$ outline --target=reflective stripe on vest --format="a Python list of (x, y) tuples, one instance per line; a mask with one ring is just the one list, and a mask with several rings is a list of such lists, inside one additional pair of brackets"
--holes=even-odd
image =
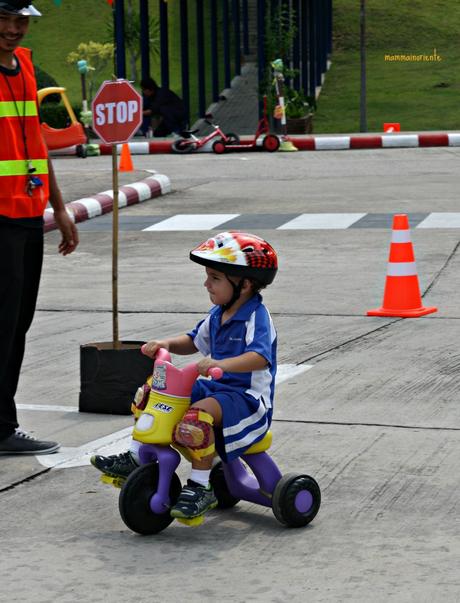
[[(0, 118), (15, 117), (32, 117), (38, 115), (37, 106), (35, 101), (23, 101), (21, 100), (16, 103), (12, 101), (4, 101), (0, 102)], [(19, 115), (17, 114), (19, 109)]]
[[(5, 161), (0, 161), (0, 176), (24, 176), (28, 175), (28, 163), (24, 160), (7, 160)], [(44, 174), (48, 174), (48, 159), (33, 159), (29, 161), (36, 170), (32, 175)]]

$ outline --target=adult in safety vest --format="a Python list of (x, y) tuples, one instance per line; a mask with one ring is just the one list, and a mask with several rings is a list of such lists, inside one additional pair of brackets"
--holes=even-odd
[(78, 244), (78, 234), (74, 224), (67, 214), (41, 134), (38, 112), (37, 88), (30, 51), (19, 46), (28, 29), (30, 16), (39, 17), (39, 11), (27, 0), (0, 0), (0, 455), (19, 454), (44, 454), (53, 452), (59, 448), (59, 444), (35, 439), (20, 429), (18, 424), (15, 397), (24, 351), (25, 337), (34, 315), (43, 258), (43, 214), (48, 201), (53, 208), (56, 222), (62, 235), (58, 251), (64, 255), (71, 253)]

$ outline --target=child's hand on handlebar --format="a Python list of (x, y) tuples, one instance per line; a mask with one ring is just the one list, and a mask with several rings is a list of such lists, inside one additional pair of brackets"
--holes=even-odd
[(199, 372), (202, 376), (208, 376), (209, 372), (209, 369), (217, 367), (219, 367), (219, 362), (211, 357), (207, 357), (202, 359), (197, 363), (197, 368)]
[(169, 351), (169, 344), (167, 341), (163, 341), (151, 340), (142, 346), (142, 353), (151, 358), (155, 358), (156, 354), (160, 348), (164, 348)]

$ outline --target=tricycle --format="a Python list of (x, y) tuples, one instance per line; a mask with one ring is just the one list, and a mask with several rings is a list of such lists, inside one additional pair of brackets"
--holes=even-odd
[[(125, 479), (101, 475), (102, 481), (121, 487), (119, 498), (119, 509), (122, 520), (132, 531), (144, 535), (158, 534), (174, 520), (169, 511), (177, 500), (181, 491), (181, 483), (176, 471), (182, 456), (190, 460), (189, 451), (173, 442), (173, 430), (189, 406), (192, 387), (199, 374), (196, 363), (191, 363), (181, 369), (172, 365), (170, 353), (165, 349), (160, 349), (155, 357), (152, 377), (138, 390), (132, 407), (136, 420), (132, 437), (141, 443), (139, 450), (140, 466)], [(210, 478), (220, 509), (229, 509), (242, 500), (271, 508), (277, 520), (287, 527), (304, 527), (312, 521), (320, 509), (321, 495), (319, 486), (313, 477), (303, 473), (289, 473), (284, 476), (267, 452), (272, 442), (272, 435), (269, 430), (263, 438), (248, 449), (243, 456), (226, 463), (216, 459)], [(203, 515), (189, 519), (176, 519), (188, 525), (200, 525), (203, 521)], [(209, 370), (211, 378), (221, 378), (222, 370), (216, 367)]]
[(176, 139), (172, 145), (172, 151), (179, 154), (187, 154), (200, 149), (212, 141), (212, 149), (216, 154), (220, 154), (224, 152), (227, 145), (236, 144), (240, 142), (239, 135), (232, 133), (225, 133), (220, 127), (212, 121), (213, 117), (209, 112), (204, 119), (205, 123), (212, 127), (212, 132), (200, 138), (196, 135), (199, 130), (185, 130), (181, 132), (181, 138)]

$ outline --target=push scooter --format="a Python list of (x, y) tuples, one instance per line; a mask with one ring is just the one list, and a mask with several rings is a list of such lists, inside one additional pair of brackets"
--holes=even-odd
[(264, 95), (263, 106), (263, 113), (262, 117), (259, 121), (253, 139), (247, 141), (243, 141), (226, 145), (223, 143), (225, 147), (225, 151), (239, 151), (262, 150), (269, 152), (276, 152), (279, 148), (281, 143), (280, 139), (277, 135), (270, 132), (269, 122), (267, 116), (267, 97)]
[[(143, 388), (139, 388), (134, 413), (137, 418), (132, 437), (141, 443), (139, 454), (141, 465), (121, 482), (103, 475), (102, 480), (122, 487), (119, 497), (119, 510), (123, 521), (132, 531), (144, 535), (158, 534), (174, 520), (170, 515), (170, 509), (176, 502), (181, 491), (181, 483), (175, 471), (180, 463), (181, 454), (190, 461), (188, 450), (171, 443), (173, 430), (189, 406), (192, 387), (199, 374), (196, 362), (181, 369), (173, 366), (168, 350), (160, 349), (155, 357), (153, 375)], [(243, 456), (227, 463), (217, 462), (211, 472), (210, 480), (218, 502), (218, 508), (229, 509), (242, 500), (271, 508), (277, 520), (287, 527), (304, 527), (312, 521), (318, 512), (321, 502), (321, 492), (317, 483), (311, 476), (301, 473), (289, 473), (283, 476), (275, 463), (267, 453), (272, 441), (270, 430), (263, 439), (247, 450)], [(203, 521), (203, 515), (194, 518), (176, 520), (189, 525), (200, 525)], [(219, 378), (223, 375), (221, 369), (211, 368), (209, 372), (213, 378)]]

